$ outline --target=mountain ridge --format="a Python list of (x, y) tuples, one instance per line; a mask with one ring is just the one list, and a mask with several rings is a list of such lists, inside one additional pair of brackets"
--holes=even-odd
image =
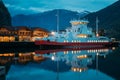
[(99, 19), (99, 29), (105, 29), (106, 31), (106, 35), (110, 37), (114, 37), (118, 39), (120, 39), (119, 37), (120, 33), (120, 17), (119, 19), (120, 13), (120, 8), (119, 10), (120, 6), (120, 1), (116, 1), (116, 2), (111, 5), (110, 5), (107, 7), (96, 12), (92, 13), (89, 14), (84, 17), (85, 18), (87, 18), (90, 22), (89, 26), (95, 28), (95, 21), (97, 16)]
[(85, 11), (87, 12), (85, 13), (80, 13), (82, 14), (78, 13), (77, 11), (71, 11), (63, 9), (54, 9), (56, 10), (45, 11), (47, 12), (40, 13), (29, 15), (17, 15), (12, 18), (12, 22), (13, 26), (23, 26), (21, 25), (29, 26), (33, 27), (36, 26), (48, 29), (49, 30), (56, 30), (57, 20), (57, 15), (56, 17), (58, 10), (59, 12), (59, 19), (60, 29), (64, 29), (69, 26), (71, 26), (69, 22), (70, 20), (74, 19), (78, 19), (80, 15), (83, 17), (84, 16), (90, 13), (90, 12)]
[(0, 0), (0, 26), (11, 26), (11, 18), (10, 13), (9, 13), (7, 8), (5, 6), (2, 0)]

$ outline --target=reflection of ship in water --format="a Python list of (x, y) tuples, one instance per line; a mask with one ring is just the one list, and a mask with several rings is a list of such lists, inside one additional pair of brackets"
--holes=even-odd
[[(79, 72), (86, 71), (89, 67), (87, 66), (92, 65), (93, 60), (95, 60), (97, 56), (103, 56), (105, 58), (108, 53), (110, 53), (114, 47), (112, 49), (110, 48), (102, 47), (104, 48), (97, 48), (99, 49), (92, 48), (88, 50), (84, 49), (86, 50), (82, 49), (84, 50), (72, 49), (74, 50), (63, 49), (65, 50), (61, 49), (65, 52), (63, 53), (64, 52), (60, 52), (60, 50), (46, 50), (44, 51), (43, 52), (41, 51), (40, 50), (35, 52), (37, 53), (35, 54), (40, 54), (44, 56), (45, 57), (49, 58), (53, 61), (58, 62), (56, 61), (61, 62), (61, 61), (63, 62), (69, 66), (71, 66), (71, 70), (75, 72)], [(47, 54), (45, 54), (42, 53), (44, 52), (45, 53), (45, 52), (46, 51)]]
[[(91, 68), (88, 66), (93, 64), (93, 60), (95, 60), (97, 55), (99, 56), (103, 56), (105, 57), (108, 53), (112, 51), (112, 49), (111, 48), (107, 48), (103, 47), (104, 48), (94, 49), (96, 48), (90, 49), (86, 49), (80, 50), (76, 49), (72, 50), (73, 49), (69, 50), (63, 50), (62, 48), (62, 52), (59, 50), (50, 50), (50, 52), (46, 52), (43, 50), (42, 49), (41, 53), (30, 52), (29, 54), (29, 52), (25, 53), (8, 53), (0, 54), (0, 65), (4, 65), (3, 66), (7, 64), (11, 65), (11, 64), (15, 66), (16, 65), (17, 65), (16, 68), (18, 65), (23, 65), (22, 67), (20, 66), (20, 69), (21, 71), (23, 66), (25, 67), (26, 66), (33, 67), (37, 68), (36, 67), (40, 69), (42, 68), (42, 69), (50, 71), (57, 72), (59, 78), (59, 73), (63, 72), (67, 72), (67, 71), (71, 70), (71, 72), (83, 72)], [(12, 68), (13, 70), (13, 66), (12, 66), (8, 69), (10, 69), (8, 73), (9, 74), (11, 70)], [(35, 52), (41, 52), (40, 51), (38, 51)], [(27, 64), (25, 65), (22, 64)], [(43, 55), (43, 53), (43, 51), (44, 53)], [(52, 53), (54, 54), (51, 54)]]

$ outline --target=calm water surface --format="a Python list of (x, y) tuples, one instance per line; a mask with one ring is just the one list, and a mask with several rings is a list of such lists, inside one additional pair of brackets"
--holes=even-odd
[[(75, 50), (53, 50), (49, 52), (50, 51), (36, 50), (35, 52), (17, 53), (1, 53), (0, 56), (0, 64), (1, 66), (5, 66), (6, 74), (2, 76), (1, 76), (0, 80), (68, 80), (66, 79), (73, 80), (114, 80), (119, 79), (120, 71), (119, 66), (120, 68), (120, 49), (118, 48), (113, 47), (111, 48), (105, 48), (93, 49)], [(45, 53), (47, 54), (42, 54)]]

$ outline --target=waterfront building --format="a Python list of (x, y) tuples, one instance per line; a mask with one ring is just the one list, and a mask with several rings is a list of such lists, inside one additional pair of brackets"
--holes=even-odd
[(44, 29), (38, 28), (34, 28), (32, 34), (32, 41), (38, 40), (44, 38), (48, 37), (48, 31)]
[(14, 32), (14, 29), (10, 29), (5, 27), (0, 27), (0, 42), (10, 42), (15, 41), (15, 37), (13, 37), (17, 34), (15, 30)]
[(31, 41), (32, 34), (32, 30), (31, 30), (28, 28), (24, 26), (21, 26), (17, 28), (17, 34), (19, 41)]
[(0, 27), (0, 42), (6, 42), (21, 41), (32, 41), (39, 40), (43, 38), (48, 37), (48, 31), (40, 28), (29, 28), (25, 26), (23, 26), (8, 28), (7, 26), (4, 26)]

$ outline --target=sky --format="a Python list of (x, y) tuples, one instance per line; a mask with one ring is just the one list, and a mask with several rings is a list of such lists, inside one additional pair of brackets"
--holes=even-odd
[(54, 9), (66, 9), (75, 11), (79, 11), (80, 12), (86, 10), (92, 12), (94, 12), (106, 7), (107, 6), (119, 0), (3, 0), (3, 1), (5, 5), (8, 9), (10, 13), (12, 16), (18, 14), (31, 14), (38, 13)]

